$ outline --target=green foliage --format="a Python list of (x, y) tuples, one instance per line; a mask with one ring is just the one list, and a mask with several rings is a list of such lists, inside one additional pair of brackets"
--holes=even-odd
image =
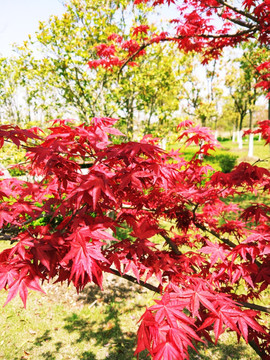
[(239, 156), (228, 153), (226, 153), (218, 155), (214, 158), (216, 158), (221, 168), (221, 171), (225, 173), (229, 173), (233, 169), (236, 164), (236, 162), (238, 157)]
[(218, 136), (217, 139), (219, 142), (224, 142), (232, 140), (230, 139), (232, 138)]
[[(145, 129), (150, 130), (153, 117), (157, 118), (160, 127), (167, 128), (172, 115), (179, 107), (178, 95), (182, 85), (183, 65), (187, 56), (183, 54), (175, 58), (175, 48), (171, 45), (165, 45), (155, 44), (146, 50), (145, 56), (138, 61), (138, 66), (127, 66), (119, 73), (119, 68), (111, 68), (109, 72), (101, 66), (96, 68), (89, 68), (87, 64), (89, 60), (97, 60), (97, 46), (108, 42), (108, 36), (114, 33), (121, 35), (124, 41), (131, 37), (133, 42), (137, 39), (132, 33), (132, 28), (139, 22), (148, 21), (149, 5), (143, 4), (136, 8), (132, 7), (132, 2), (125, 0), (115, 0), (106, 2), (99, 0), (68, 0), (65, 13), (61, 16), (52, 16), (49, 21), (40, 23), (39, 28), (35, 35), (17, 49), (19, 56), (16, 66), (16, 70), (19, 75), (20, 84), (26, 91), (27, 107), (36, 113), (41, 112), (44, 121), (58, 117), (70, 118), (79, 117), (81, 121), (88, 122), (89, 118), (102, 116), (120, 118), (119, 129), (123, 131), (129, 140), (134, 137), (134, 128), (140, 127), (143, 119)], [(150, 25), (150, 30), (153, 34), (157, 30), (154, 24)], [(121, 45), (113, 44), (117, 47), (121, 50)]]
[(13, 167), (8, 169), (9, 173), (11, 176), (12, 177), (16, 177), (25, 175), (26, 172), (25, 171), (22, 167), (18, 166), (17, 167)]

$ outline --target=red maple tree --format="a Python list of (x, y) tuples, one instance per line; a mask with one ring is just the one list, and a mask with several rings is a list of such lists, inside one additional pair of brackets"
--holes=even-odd
[[(210, 166), (203, 164), (200, 154), (208, 155), (218, 144), (208, 129), (195, 126), (190, 120), (180, 124), (178, 142), (200, 145), (193, 158), (187, 161), (179, 151), (166, 152), (156, 145), (156, 140), (147, 135), (139, 142), (125, 142), (115, 145), (110, 141), (116, 136), (123, 136), (114, 126), (116, 120), (108, 118), (93, 118), (89, 125), (72, 126), (68, 121), (55, 120), (47, 135), (35, 129), (24, 130), (12, 125), (0, 125), (0, 146), (11, 142), (27, 150), (25, 168), (35, 180), (30, 182), (12, 178), (0, 180), (0, 238), (15, 244), (0, 254), (0, 288), (8, 290), (7, 302), (19, 294), (25, 306), (29, 289), (43, 291), (39, 283), (48, 280), (73, 283), (79, 292), (91, 281), (102, 287), (102, 273), (107, 272), (126, 278), (160, 294), (160, 299), (141, 316), (136, 354), (146, 349), (154, 360), (188, 359), (188, 347), (195, 348), (198, 342), (212, 341), (216, 343), (223, 332), (227, 329), (244, 338), (263, 359), (270, 359), (270, 341), (269, 330), (260, 320), (261, 313), (270, 313), (269, 307), (253, 304), (270, 285), (270, 205), (259, 202), (270, 193), (270, 173), (269, 169), (241, 162), (231, 173), (214, 172)], [(147, 46), (156, 41), (177, 41), (181, 49), (202, 51), (206, 60), (211, 56), (218, 56), (224, 46), (233, 46), (256, 35), (263, 44), (269, 40), (269, 1), (243, 1), (241, 10), (219, 0), (199, 1), (183, 1), (178, 9), (182, 20), (176, 20), (176, 35), (156, 34), (147, 38), (148, 27), (138, 27), (132, 32), (135, 37), (141, 34), (142, 45), (134, 39), (125, 42), (115, 34), (109, 38), (127, 52), (127, 58), (119, 58), (115, 47), (109, 42), (98, 48), (99, 63), (90, 62), (90, 66), (120, 67), (142, 54)], [(256, 195), (258, 201), (244, 207), (233, 199), (247, 193)], [(270, 143), (270, 120), (264, 120), (259, 125), (263, 138)], [(220, 16), (224, 21), (217, 31), (209, 19), (214, 15)], [(117, 229), (124, 229), (127, 235), (122, 239), (116, 238)], [(246, 290), (240, 294), (235, 290), (241, 285)], [(244, 28), (233, 32), (234, 24)], [(164, 1), (155, 1), (155, 6)], [(83, 166), (87, 172), (80, 171)]]

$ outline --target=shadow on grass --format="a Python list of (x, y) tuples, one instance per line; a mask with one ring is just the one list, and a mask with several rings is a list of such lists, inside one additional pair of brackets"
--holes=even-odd
[[(34, 347), (38, 347), (42, 348), (46, 343), (51, 343), (53, 340), (53, 335), (51, 335), (51, 331), (49, 330), (47, 328), (41, 336), (37, 336), (33, 342), (33, 346), (29, 348), (30, 353)], [(62, 342), (57, 342), (53, 344), (50, 345), (55, 347), (55, 350), (51, 351), (47, 351), (40, 354), (39, 358), (41, 359), (48, 360), (56, 360), (56, 354), (58, 353), (62, 346)], [(22, 358), (18, 358), (18, 360), (26, 359), (28, 357), (20, 357)]]
[(208, 359), (217, 360), (245, 360), (249, 359), (255, 360), (260, 359), (255, 353), (252, 357), (248, 350), (248, 345), (241, 343), (237, 343), (237, 341), (235, 338), (235, 342), (231, 343), (228, 339), (223, 342), (219, 342), (217, 346), (212, 343), (207, 343), (207, 345), (200, 344), (197, 346), (198, 354), (194, 350), (190, 350), (189, 355), (190, 353), (190, 360), (210, 360)]
[[(90, 342), (97, 349), (102, 349), (102, 358), (109, 360), (135, 360), (134, 351), (136, 347), (136, 334), (132, 331), (124, 331), (120, 318), (122, 314), (127, 314), (140, 307), (145, 307), (134, 301), (134, 295), (145, 293), (147, 290), (136, 284), (133, 284), (124, 279), (116, 277), (107, 273), (103, 283), (104, 289), (102, 291), (99, 287), (90, 285), (85, 288), (83, 292), (79, 295), (78, 300), (83, 303), (92, 306), (102, 303), (100, 319), (96, 320), (92, 320), (88, 318), (81, 317), (74, 313), (65, 319), (66, 325), (63, 327), (70, 333), (77, 333), (77, 343), (86, 342)], [(80, 359), (89, 360), (96, 360), (100, 358), (93, 354), (92, 351), (82, 352)], [(150, 360), (144, 353), (140, 358)]]
[(44, 334), (42, 336), (36, 337), (36, 338), (33, 344), (35, 346), (39, 346), (39, 347), (43, 345), (44, 342), (47, 342), (52, 340), (52, 337), (50, 336), (50, 332), (49, 330), (45, 330)]
[(93, 284), (89, 284), (80, 294), (78, 297), (78, 301), (82, 301), (85, 304), (91, 304), (97, 300), (103, 303), (109, 304), (110, 303), (117, 299), (121, 300), (129, 298), (130, 299), (134, 299), (134, 294), (141, 294), (150, 291), (137, 284), (135, 284), (123, 278), (117, 277), (112, 274), (106, 274), (106, 277), (104, 277), (103, 284), (104, 289), (102, 290), (97, 286)]
[[(43, 360), (56, 360), (62, 352), (66, 354), (67, 350), (71, 352), (70, 357), (66, 355), (65, 359), (103, 360), (135, 360), (134, 351), (136, 347), (136, 333), (133, 327), (133, 317), (129, 318), (133, 311), (146, 305), (140, 305), (140, 301), (144, 303), (143, 297), (141, 295), (147, 291), (139, 285), (130, 283), (124, 279), (112, 277), (109, 274), (104, 280), (104, 289), (102, 292), (98, 286), (88, 285), (80, 295), (76, 296), (76, 302), (79, 309), (83, 305), (83, 312), (79, 311), (75, 307), (73, 313), (69, 312), (71, 315), (61, 319), (64, 323), (61, 328), (70, 334), (67, 339), (58, 337), (54, 338), (54, 329), (46, 329), (31, 341), (32, 345), (28, 348), (29, 354), (35, 348), (38, 353), (38, 359)], [(149, 360), (145, 353), (140, 356), (141, 360)], [(141, 300), (135, 302), (135, 294), (138, 300), (138, 293), (141, 297)]]
[[(102, 314), (102, 321), (98, 324), (94, 321), (82, 318), (75, 314), (73, 314), (69, 317), (65, 319), (66, 323), (65, 328), (68, 332), (73, 333), (75, 332), (79, 334), (76, 342), (91, 342), (95, 347), (103, 350), (103, 358), (107, 360), (120, 360), (135, 359), (134, 354), (134, 349), (136, 345), (136, 341), (135, 334), (131, 332), (125, 332), (121, 329), (119, 317), (121, 313), (121, 307), (117, 304), (108, 304)], [(98, 359), (91, 351), (82, 353), (81, 358), (85, 360), (94, 360)]]
[[(71, 357), (63, 357), (67, 359), (98, 360), (102, 359), (107, 360), (135, 360), (134, 351), (136, 347), (136, 340), (135, 329), (126, 327), (125, 324), (134, 309), (140, 307), (139, 294), (146, 291), (137, 285), (127, 283), (125, 279), (116, 280), (110, 277), (105, 279), (104, 288), (104, 292), (95, 286), (88, 286), (80, 295), (77, 299), (78, 304), (88, 305), (88, 310), (76, 313), (76, 309), (70, 316), (63, 318), (64, 323), (63, 328), (66, 332), (70, 334), (69, 338), (72, 342), (68, 344), (71, 352)], [(203, 345), (199, 346), (198, 353), (190, 351), (190, 360), (234, 360), (259, 359), (256, 355), (250, 356), (246, 347), (242, 343), (238, 344), (226, 335), (221, 343), (217, 346), (209, 343), (207, 347)], [(57, 342), (53, 335), (53, 331), (47, 330), (42, 335), (34, 339), (33, 346), (40, 347), (40, 353), (38, 359), (47, 360), (56, 360), (65, 348), (67, 344), (64, 338)], [(140, 360), (151, 360), (146, 352), (140, 355)], [(46, 343), (50, 343), (49, 352), (44, 346), (42, 354), (42, 348)]]
[[(90, 350), (85, 351), (81, 350), (76, 352), (76, 359), (89, 360), (135, 360), (134, 351), (136, 344), (136, 335), (132, 332), (126, 332), (122, 330), (120, 325), (121, 305), (113, 303), (106, 306), (101, 315), (102, 321), (92, 320), (78, 315), (74, 313), (64, 319), (65, 323), (64, 328), (68, 333), (77, 335), (74, 341), (69, 344), (71, 348), (76, 349), (79, 343), (87, 344), (89, 350), (89, 345), (95, 347), (97, 354)], [(261, 359), (255, 355), (251, 356), (248, 352), (245, 344), (234, 342), (226, 338), (216, 346), (210, 343), (206, 345), (198, 344), (198, 354), (193, 350), (190, 351), (190, 360), (246, 360), (248, 359), (257, 360)], [(46, 330), (42, 336), (36, 338), (34, 342), (34, 346), (41, 346), (47, 342), (51, 342), (51, 350), (43, 352), (39, 355), (39, 359), (50, 360), (56, 360), (59, 352), (65, 344), (61, 342), (57, 342), (53, 343), (53, 336), (50, 336), (50, 331)], [(145, 352), (140, 354), (140, 360), (150, 360), (150, 357)], [(75, 357), (68, 357), (68, 359), (75, 359)]]

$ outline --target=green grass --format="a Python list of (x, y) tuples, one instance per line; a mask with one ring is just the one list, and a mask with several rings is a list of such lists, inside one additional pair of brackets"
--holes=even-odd
[[(229, 151), (237, 155), (238, 155), (240, 161), (247, 160), (252, 163), (258, 159), (262, 160), (268, 158), (270, 155), (270, 148), (267, 144), (266, 146), (264, 141), (254, 141), (254, 158), (250, 159), (249, 157), (248, 159), (248, 142), (244, 141), (243, 144), (243, 149), (239, 149), (237, 144), (236, 142), (228, 141), (224, 141), (226, 142), (221, 142), (222, 148), (225, 151)], [(268, 160), (268, 167), (270, 167), (270, 163)]]
[[(21, 302), (18, 297), (2, 309), (0, 336), (1, 342), (0, 359), (12, 360), (35, 359), (73, 359), (86, 359), (93, 360), (104, 359), (117, 360), (136, 359), (133, 355), (136, 344), (136, 335), (137, 323), (145, 308), (145, 304), (150, 301), (150, 294), (141, 289), (136, 289), (132, 286), (128, 286), (121, 282), (115, 284), (115, 291), (106, 289), (104, 294), (95, 287), (90, 286), (79, 296), (72, 287), (57, 285), (49, 285), (45, 287), (47, 295), (31, 292), (28, 301), (26, 310), (22, 306)], [(5, 292), (0, 292), (0, 303), (4, 304)], [(146, 360), (146, 354), (141, 358)], [(120, 291), (116, 290), (119, 284)], [(136, 290), (136, 297), (133, 296)]]
[[(254, 157), (249, 159), (248, 154), (248, 142), (244, 141), (243, 144), (243, 149), (239, 149), (237, 142), (228, 141), (220, 142), (221, 147), (216, 149), (216, 151), (212, 151), (212, 156), (207, 157), (203, 162), (210, 165), (217, 171), (221, 171), (221, 167), (219, 163), (219, 159), (220, 155), (225, 154), (233, 155), (237, 156), (237, 163), (244, 161), (248, 162), (252, 164), (256, 163), (257, 166), (262, 166), (270, 169), (270, 147), (263, 142), (265, 141), (254, 141)], [(190, 160), (198, 149), (198, 146), (193, 145), (186, 148), (182, 147), (182, 151), (184, 157), (188, 160)], [(183, 146), (183, 143), (175, 143), (173, 144), (168, 144), (168, 149), (173, 149), (175, 150)]]
[[(104, 294), (95, 287), (90, 286), (82, 294), (77, 295), (73, 288), (59, 285), (50, 285), (46, 286), (47, 295), (36, 293), (30, 293), (27, 308), (23, 308), (18, 297), (2, 309), (0, 333), (0, 359), (13, 360), (35, 359), (40, 360), (75, 360), (79, 359), (88, 360), (135, 360), (134, 351), (136, 344), (136, 332), (138, 327), (137, 323), (146, 306), (152, 305), (152, 294), (136, 286), (127, 284), (122, 281), (116, 283), (110, 278), (109, 282), (116, 286), (116, 293), (112, 290), (105, 289)], [(199, 346), (199, 353), (191, 351), (191, 360), (203, 359), (224, 360), (234, 359), (243, 360), (247, 359), (260, 360), (253, 350), (242, 341), (238, 345), (235, 334), (224, 333), (218, 347), (211, 344)], [(5, 292), (0, 292), (0, 303), (4, 304)], [(141, 360), (149, 359), (145, 353), (140, 356)]]

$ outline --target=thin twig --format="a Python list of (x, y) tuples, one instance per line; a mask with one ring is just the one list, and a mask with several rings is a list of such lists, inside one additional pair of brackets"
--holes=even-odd
[(256, 17), (249, 13), (243, 10), (239, 9), (228, 3), (222, 0), (216, 0), (218, 3), (228, 8), (229, 8), (235, 12), (257, 23), (259, 23), (258, 19)]

